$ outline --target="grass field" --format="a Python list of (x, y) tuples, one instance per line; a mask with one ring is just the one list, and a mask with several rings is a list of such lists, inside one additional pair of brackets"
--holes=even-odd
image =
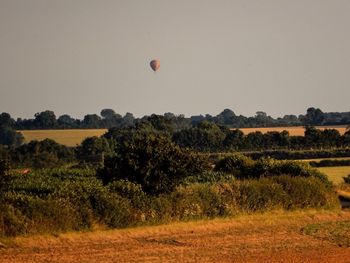
[[(294, 126), (290, 127), (271, 127), (251, 128), (241, 128), (240, 130), (245, 134), (250, 134), (248, 133), (259, 131), (263, 133), (274, 131), (281, 132), (285, 130), (289, 132), (290, 136), (304, 136), (304, 131), (305, 131), (304, 127), (300, 126)], [(342, 126), (316, 126), (317, 129), (322, 129), (320, 130), (329, 129), (334, 129), (339, 130), (340, 134), (344, 134), (346, 131), (348, 126), (344, 125), (345, 126), (341, 125)]]
[(350, 174), (350, 166), (340, 166), (338, 167), (322, 167), (316, 168), (320, 171), (326, 174), (333, 183), (336, 184), (336, 185), (344, 182), (343, 177), (345, 177)]
[(27, 130), (19, 131), (24, 135), (25, 142), (29, 142), (33, 140), (43, 140), (47, 138), (52, 139), (61, 144), (68, 146), (75, 146), (81, 143), (85, 138), (93, 136), (101, 136), (108, 130), (104, 129), (68, 129), (66, 130)]
[(280, 211), (263, 214), (247, 215), (231, 218), (173, 224), (167, 225), (143, 227), (119, 230), (98, 231), (83, 233), (71, 233), (47, 236), (19, 237), (14, 239), (0, 240), (0, 262), (114, 262), (348, 262), (350, 255), (350, 211), (304, 211), (284, 212)]

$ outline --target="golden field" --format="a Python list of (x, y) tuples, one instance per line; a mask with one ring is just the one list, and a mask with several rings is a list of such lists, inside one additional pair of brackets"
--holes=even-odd
[[(75, 146), (81, 143), (85, 138), (93, 136), (100, 136), (104, 134), (108, 129), (66, 129), (64, 130), (19, 130), (23, 135), (25, 139), (25, 142), (29, 142), (33, 140), (42, 140), (47, 138), (52, 139), (59, 143), (69, 146)], [(264, 133), (271, 131), (275, 131), (282, 132), (283, 130), (287, 130), (291, 136), (304, 136), (304, 127), (299, 126), (297, 127), (273, 127), (251, 128), (241, 128), (240, 130), (245, 134), (257, 131)], [(317, 126), (316, 128), (323, 129), (337, 129), (343, 135), (346, 131), (348, 126)]]
[(287, 212), (277, 211), (264, 214), (246, 215), (223, 219), (205, 220), (183, 223), (175, 223), (167, 225), (142, 227), (117, 230), (96, 230), (92, 232), (25, 237), (4, 240), (0, 240), (0, 262), (8, 263), (19, 262), (143, 262), (348, 262), (350, 255), (350, 211), (331, 211), (310, 210)]
[[(240, 128), (241, 131), (245, 134), (250, 134), (248, 133), (259, 131), (263, 133), (268, 133), (266, 132), (274, 131), (281, 132), (285, 130), (289, 132), (290, 136), (304, 136), (304, 132), (305, 130), (303, 126), (292, 126), (290, 127), (271, 127), (251, 128)], [(341, 126), (316, 126), (317, 129), (322, 129), (320, 130), (329, 129), (334, 129), (339, 130), (340, 134), (344, 134), (346, 131), (348, 126), (344, 125), (339, 125)]]
[(19, 132), (24, 136), (25, 142), (29, 142), (33, 140), (43, 140), (47, 138), (51, 139), (61, 144), (68, 146), (75, 146), (81, 143), (85, 138), (95, 136), (101, 136), (108, 130), (104, 129), (66, 129), (64, 130), (20, 130)]
[(318, 167), (317, 169), (328, 176), (329, 180), (330, 180), (336, 185), (337, 185), (344, 182), (343, 177), (347, 177), (347, 175), (350, 175), (350, 166), (338, 166), (334, 167)]

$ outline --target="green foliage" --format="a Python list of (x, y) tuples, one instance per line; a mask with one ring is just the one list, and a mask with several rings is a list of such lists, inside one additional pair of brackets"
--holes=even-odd
[(143, 190), (147, 193), (154, 194), (169, 192), (187, 176), (201, 172), (206, 168), (205, 160), (199, 156), (195, 156), (184, 150), (170, 141), (169, 137), (159, 134), (154, 134), (136, 133), (128, 140), (122, 141), (118, 148), (117, 156), (105, 160), (104, 168), (100, 170), (99, 175), (105, 183), (115, 180), (127, 180), (141, 185)]
[(320, 207), (330, 205), (330, 203), (334, 202), (335, 196), (331, 193), (330, 189), (324, 183), (318, 179), (314, 177), (305, 178), (301, 177), (297, 178), (283, 175), (283, 176), (274, 177), (273, 180), (282, 186), (284, 190), (288, 195), (289, 198), (286, 201), (284, 207), (287, 208), (291, 207), (295, 208), (299, 208)]
[(341, 159), (339, 160), (336, 159), (332, 160), (323, 160), (316, 162), (318, 161), (313, 161), (309, 162), (310, 166), (315, 167), (326, 167), (343, 166), (350, 166), (350, 159)]
[(96, 166), (103, 165), (104, 159), (105, 157), (109, 157), (114, 155), (114, 147), (113, 143), (104, 137), (98, 137), (94, 136), (96, 137), (89, 137), (84, 140), (81, 144), (81, 145), (76, 148), (76, 152), (77, 158), (80, 162), (85, 163)]
[(187, 177), (183, 180), (183, 184), (200, 183), (214, 183), (224, 181), (228, 181), (235, 180), (235, 178), (233, 175), (221, 172), (213, 171), (204, 171), (203, 173), (199, 173), (199, 174)]
[(243, 181), (239, 186), (240, 197), (238, 202), (242, 210), (248, 212), (260, 211), (264, 211), (279, 208), (283, 208), (283, 204), (288, 200), (288, 196), (281, 185), (269, 179), (263, 178), (258, 181), (256, 180), (247, 181)]
[(223, 147), (223, 142), (225, 138), (225, 134), (221, 128), (215, 124), (207, 122), (201, 122), (195, 127), (187, 129), (182, 130), (174, 133), (173, 137), (173, 141), (182, 147), (189, 147), (195, 150), (202, 151), (220, 151)]
[(179, 220), (185, 220), (223, 216), (228, 216), (244, 212), (265, 211), (273, 209), (291, 209), (311, 207), (325, 207), (334, 206), (337, 201), (334, 188), (328, 188), (318, 179), (314, 177), (294, 177), (283, 175), (246, 181), (233, 180), (232, 176), (216, 172), (204, 174), (195, 178), (198, 181), (194, 183), (189, 180), (185, 184), (178, 186), (171, 192), (158, 195), (150, 195), (143, 191), (141, 185), (126, 180), (115, 180), (106, 185), (96, 178), (93, 169), (41, 169), (26, 175), (10, 171), (11, 179), (2, 192), (0, 203), (0, 236), (15, 236), (24, 234), (51, 233), (74, 230), (92, 229), (96, 223), (111, 228), (124, 227), (145, 224), (156, 224)]
[(241, 154), (234, 154), (223, 158), (218, 161), (215, 166), (215, 170), (220, 172), (229, 173), (239, 177), (240, 176), (244, 174), (248, 174), (250, 173), (255, 162), (251, 159), (248, 157)]
[[(2, 191), (7, 185), (11, 179), (9, 172), (11, 165), (8, 159), (0, 159), (0, 195)], [(0, 197), (1, 199), (1, 195)]]
[(174, 210), (173, 212), (179, 220), (183, 220), (196, 219), (204, 217), (213, 217), (217, 216), (222, 215), (221, 210), (220, 199), (219, 195), (210, 184), (191, 184), (191, 185), (178, 188), (172, 195)]
[(313, 177), (317, 178), (324, 183), (327, 187), (331, 187), (331, 183), (326, 176), (317, 170), (311, 167), (307, 163), (296, 161), (282, 160), (278, 160), (271, 158), (262, 158), (256, 161), (253, 160), (243, 155), (236, 155), (238, 154), (224, 157), (218, 161), (215, 167), (215, 171), (220, 171), (226, 173), (232, 174), (236, 177), (242, 179), (249, 179), (274, 176), (279, 175), (284, 175), (286, 174), (295, 177)]
[(17, 148), (12, 151), (11, 155), (13, 163), (17, 166), (38, 168), (42, 168), (57, 167), (62, 165), (66, 163), (73, 162), (75, 159), (74, 152), (71, 148), (61, 145), (50, 139), (46, 139), (42, 141), (32, 141)]
[(24, 138), (22, 134), (18, 132), (15, 131), (12, 127), (4, 126), (0, 126), (0, 144), (10, 146), (14, 146), (16, 147), (22, 144), (24, 140)]

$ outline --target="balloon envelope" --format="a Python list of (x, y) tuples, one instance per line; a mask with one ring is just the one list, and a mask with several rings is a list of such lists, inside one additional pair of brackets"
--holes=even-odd
[(150, 63), (150, 67), (151, 67), (153, 71), (157, 71), (160, 67), (160, 61), (158, 60), (152, 60)]

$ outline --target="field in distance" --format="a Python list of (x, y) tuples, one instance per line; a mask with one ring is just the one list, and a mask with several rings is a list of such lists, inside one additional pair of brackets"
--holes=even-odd
[(75, 146), (81, 143), (85, 138), (95, 136), (100, 136), (104, 134), (108, 129), (66, 129), (64, 130), (20, 130), (20, 131), (24, 137), (26, 143), (31, 142), (29, 141), (36, 140), (40, 141), (47, 138), (51, 139), (61, 144), (68, 146)]
[[(25, 139), (25, 142), (29, 142), (33, 140), (43, 140), (47, 138), (52, 139), (59, 143), (63, 144), (67, 146), (75, 146), (81, 143), (85, 138), (93, 136), (100, 136), (104, 134), (108, 129), (66, 129), (64, 130), (19, 130), (23, 135)], [(304, 136), (304, 127), (300, 126), (293, 126), (291, 127), (272, 127), (250, 128), (239, 128), (245, 134), (257, 131), (264, 133), (271, 131), (283, 132), (283, 130), (287, 130), (291, 136)], [(347, 131), (348, 126), (344, 125), (342, 126), (316, 126), (316, 128), (324, 130), (325, 129), (337, 129), (342, 135)]]
[[(240, 128), (241, 131), (245, 134), (247, 134), (258, 131), (265, 133), (273, 131), (281, 132), (285, 130), (288, 131), (290, 136), (304, 136), (304, 132), (305, 130), (303, 126), (289, 126), (291, 127), (285, 126), (287, 127), (270, 127), (250, 128)], [(314, 127), (321, 130), (330, 129), (334, 129), (338, 130), (341, 135), (342, 135), (346, 132), (349, 127), (350, 126), (344, 125), (339, 125), (337, 126), (316, 126)]]

